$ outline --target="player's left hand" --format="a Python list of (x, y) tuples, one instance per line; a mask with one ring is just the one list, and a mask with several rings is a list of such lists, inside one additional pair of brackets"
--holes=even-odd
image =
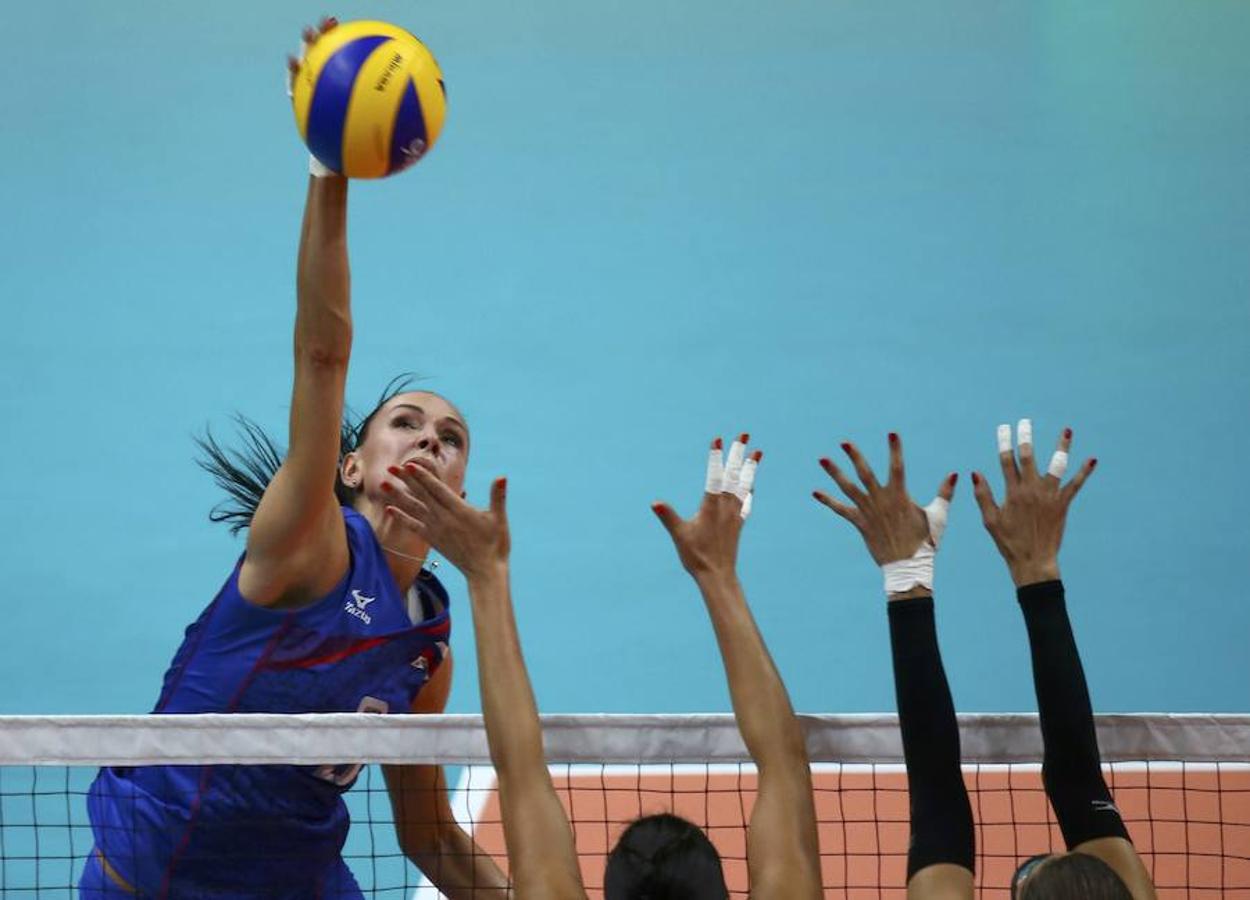
[(424, 539), (468, 578), (488, 573), (493, 567), (507, 562), (510, 552), (510, 536), (506, 510), (506, 478), (496, 479), (492, 485), (489, 508), (482, 510), (471, 505), (425, 468), (410, 463), (390, 471), (407, 490), (393, 493), (394, 503), (386, 507), (386, 515)]
[(700, 508), (693, 518), (684, 520), (665, 502), (654, 503), (652, 509), (670, 534), (685, 569), (696, 578), (709, 575), (731, 574), (735, 571), (737, 551), (742, 526), (750, 510), (753, 485), (756, 470), (763, 453), (757, 450), (748, 457), (745, 450), (750, 436), (743, 434), (731, 446), (728, 458), (722, 461), (722, 442), (718, 437), (711, 445), (705, 491)]
[[(836, 483), (853, 505), (844, 504), (819, 491), (812, 492), (815, 499), (855, 526), (861, 534), (874, 561), (880, 566), (912, 558), (926, 541), (936, 544), (942, 534), (934, 534), (929, 514), (911, 498), (906, 489), (902, 445), (898, 434), (889, 435), (890, 457), (890, 473), (886, 485), (879, 484), (871, 467), (855, 445), (847, 441), (841, 446), (851, 461), (862, 484), (862, 488), (851, 480), (828, 458), (820, 459), (820, 465)], [(949, 505), (958, 476), (953, 473), (944, 479), (939, 487), (937, 498)], [(942, 507), (941, 524), (945, 523), (945, 504), (937, 504)]]

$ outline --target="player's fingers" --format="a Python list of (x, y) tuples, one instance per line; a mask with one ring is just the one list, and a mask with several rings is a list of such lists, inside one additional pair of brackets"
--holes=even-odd
[(870, 493), (879, 489), (879, 485), (871, 468), (856, 446), (849, 442), (843, 442), (841, 446), (852, 462), (857, 474), (864, 486)]
[(723, 443), (721, 438), (717, 437), (712, 442), (709, 450), (705, 482), (705, 494), (719, 494), (724, 486), (724, 476)]
[(1060, 437), (1055, 450), (1049, 462), (1045, 479), (1052, 487), (1058, 487), (1066, 472), (1069, 462), (1069, 456), (1072, 440), (1072, 428), (1065, 428)]
[(997, 439), (999, 458), (1004, 478), (1008, 489), (1019, 480), (1019, 473), (1012, 447), (1011, 428), (1009, 424), (1000, 424), (997, 430)]
[(496, 479), (492, 485), (490, 495), (490, 510), (496, 517), (506, 519), (506, 498), (507, 480), (504, 476)]
[(818, 502), (827, 507), (840, 516), (858, 527), (858, 513), (855, 508), (839, 502), (821, 491), (813, 491), (812, 495)]
[(1019, 469), (1022, 477), (1027, 480), (1035, 479), (1038, 475), (1035, 460), (1032, 423), (1029, 418), (1021, 418), (1017, 425), (1017, 446), (1019, 461)]
[(724, 479), (721, 490), (723, 492), (737, 496), (746, 454), (746, 447), (749, 440), (749, 434), (743, 433), (731, 444), (725, 460)]
[(332, 16), (325, 16), (320, 21), (318, 29), (319, 33), (323, 34), (334, 28), (338, 23), (337, 18)]
[(888, 439), (890, 455), (889, 485), (900, 490), (905, 490), (905, 478), (903, 454), (901, 440), (898, 434), (894, 432), (889, 432)]
[(660, 521), (671, 535), (675, 534), (675, 530), (680, 526), (682, 520), (672, 508), (663, 502), (657, 502), (652, 504), (652, 510)]
[(430, 538), (428, 527), (425, 521), (416, 517), (393, 505), (387, 505), (384, 510), (385, 514), (391, 516), (395, 522), (407, 529), (412, 531), (425, 538)]
[(444, 508), (453, 508), (463, 501), (432, 472), (422, 466), (411, 463), (404, 465), (403, 470), (408, 477), (408, 483), (415, 493), (428, 503), (432, 503)]
[(983, 521), (987, 521), (998, 512), (998, 508), (987, 480), (979, 472), (972, 472), (971, 477), (974, 487), (974, 496), (983, 516)]
[(858, 486), (853, 483), (829, 458), (820, 458), (819, 463), (841, 489), (844, 495), (859, 505), (865, 496)]
[(948, 503), (953, 499), (955, 487), (958, 479), (958, 473), (952, 473), (942, 480), (936, 495)]
[(736, 497), (745, 504), (752, 492), (759, 465), (762, 460), (763, 452), (756, 449), (743, 463), (736, 487), (733, 492)]
[(1061, 490), (1065, 501), (1069, 503), (1075, 498), (1097, 465), (1097, 458), (1091, 458), (1086, 461), (1078, 471), (1071, 481)]
[(429, 505), (411, 491), (404, 490), (392, 483), (384, 480), (381, 484), (382, 489), (390, 498), (392, 503), (398, 507), (401, 507), (424, 519), (429, 516)]

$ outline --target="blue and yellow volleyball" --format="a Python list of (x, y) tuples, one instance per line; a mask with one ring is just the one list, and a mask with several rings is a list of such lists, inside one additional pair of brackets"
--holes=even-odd
[(404, 29), (377, 20), (342, 23), (320, 36), (308, 49), (293, 85), (293, 106), (299, 133), (313, 155), (327, 168), (351, 178), (379, 178), (394, 174), (415, 163), (434, 145), (442, 129), (446, 113), (446, 94), (441, 72), (434, 57), (421, 41)]

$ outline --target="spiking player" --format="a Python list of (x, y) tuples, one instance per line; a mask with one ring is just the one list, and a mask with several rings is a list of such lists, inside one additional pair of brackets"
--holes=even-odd
[[(293, 392), (286, 459), (256, 429), (249, 432), (251, 456), (226, 454), (209, 438), (207, 464), (240, 505), (219, 517), (248, 529), (246, 550), (216, 597), (189, 629), (165, 677), (155, 713), (442, 712), (451, 680), (449, 601), (445, 589), (423, 566), (429, 545), (388, 513), (388, 501), (404, 473), (420, 470), (459, 495), (470, 451), (465, 419), (450, 402), (430, 392), (406, 391), (385, 398), (340, 448), (345, 382), (352, 343), (346, 227), (347, 180), (316, 170), (309, 184), (298, 261)], [(363, 897), (340, 853), (350, 824), (343, 798), (359, 766), (320, 766), (161, 766), (102, 770), (91, 788), (88, 807), (96, 843), (79, 886), (82, 898), (216, 898), (286, 900)], [(400, 846), (448, 898), (505, 898), (508, 882), (497, 867), (453, 821), (441, 766), (387, 768)]]

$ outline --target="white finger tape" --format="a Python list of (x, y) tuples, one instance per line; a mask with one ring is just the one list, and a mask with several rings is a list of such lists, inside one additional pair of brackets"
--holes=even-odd
[(753, 458), (749, 458), (743, 463), (736, 487), (731, 492), (745, 503), (751, 494), (758, 466), (758, 462)]
[(721, 449), (717, 447), (712, 447), (709, 452), (705, 485), (705, 492), (713, 494), (721, 493), (724, 482), (723, 454)]
[(729, 493), (737, 495), (739, 483), (742, 472), (745, 454), (745, 445), (736, 439), (731, 445), (726, 458), (724, 473), (724, 479), (721, 489), (721, 493)]
[(949, 510), (949, 501), (939, 496), (934, 499), (924, 510), (929, 524), (930, 540), (936, 550), (940, 542), (947, 525)]
[(998, 453), (1010, 453), (1012, 450), (1011, 435), (1011, 429), (1009, 424), (1003, 424), (998, 426), (997, 433)]
[(1019, 419), (1017, 427), (1017, 445), (1033, 444), (1032, 424), (1031, 420), (1027, 418)]
[(1066, 473), (1069, 462), (1069, 456), (1067, 452), (1058, 449), (1053, 455), (1050, 461), (1047, 472), (1048, 474), (1058, 479), (1062, 479)]

